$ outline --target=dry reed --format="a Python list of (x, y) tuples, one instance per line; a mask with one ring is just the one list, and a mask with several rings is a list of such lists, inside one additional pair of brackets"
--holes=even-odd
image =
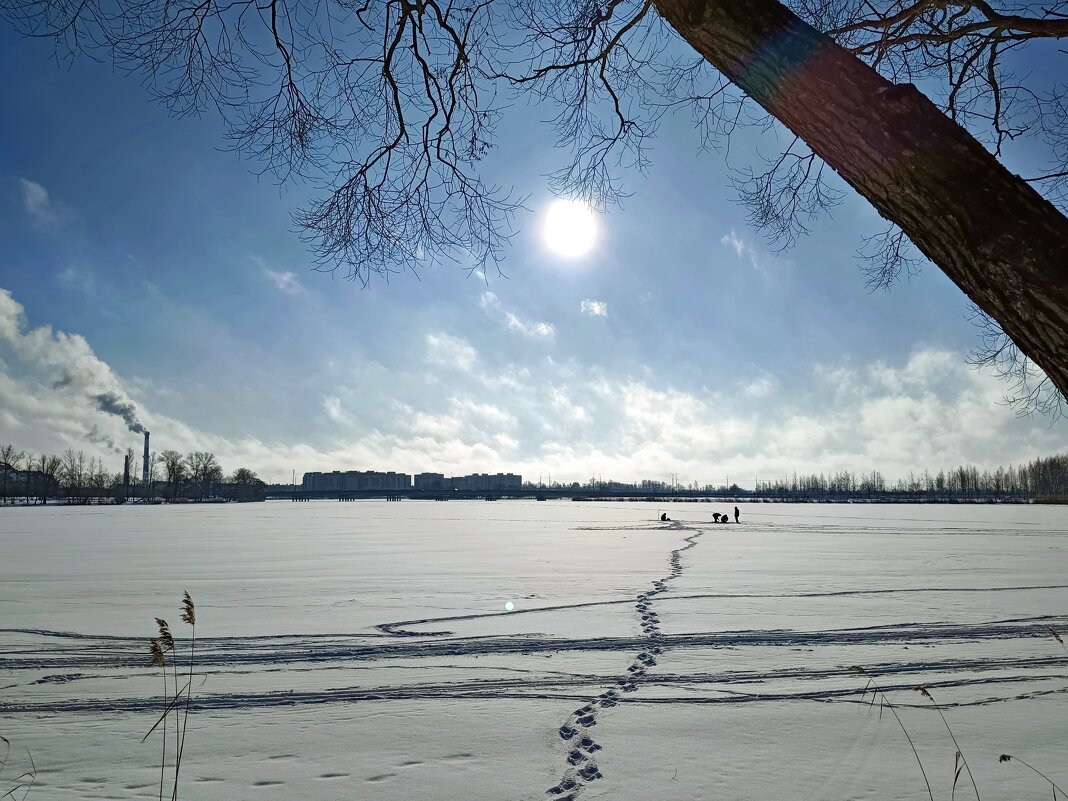
[(1049, 777), (1025, 761), (1009, 754), (1001, 754), (999, 758), (999, 763), (1005, 763), (1015, 760), (1026, 767), (1049, 783), (1052, 789), (1053, 795), (1053, 801), (1056, 801), (1058, 792), (1065, 798), (1068, 799), (1068, 794)]
[[(167, 741), (168, 718), (173, 715), (175, 730), (175, 739), (172, 751), (174, 755), (174, 775), (170, 801), (177, 801), (180, 771), (184, 750), (188, 718), (191, 705), (191, 690), (195, 658), (195, 605), (188, 592), (184, 592), (180, 610), (180, 619), (192, 628), (188, 656), (188, 666), (185, 684), (179, 688), (178, 664), (179, 660), (175, 639), (167, 621), (160, 618), (155, 618), (159, 636), (150, 640), (150, 651), (153, 666), (162, 669), (164, 684), (164, 708), (159, 718), (142, 739), (142, 743), (159, 727), (162, 732), (162, 747), (159, 801), (163, 801), (168, 752)], [(167, 668), (167, 656), (170, 652), (170, 677)], [(184, 709), (180, 707), (184, 700)]]
[(952, 729), (941, 709), (929, 691), (922, 685), (918, 685), (914, 689), (930, 701), (942, 720), (956, 749), (954, 769), (954, 777), (951, 792), (951, 800), (955, 795), (955, 789), (962, 769), (967, 771), (970, 780), (977, 797), (977, 801), (981, 801), (976, 782)]
[(884, 707), (890, 710), (909, 743), (924, 780), (930, 801), (934, 801), (933, 794), (926, 772), (912, 738), (893, 705), (870, 673), (861, 666), (853, 666), (852, 669), (859, 674), (867, 678), (868, 682), (861, 697), (866, 696), (869, 691), (873, 694), (870, 705), (874, 704), (877, 697), (880, 702), (880, 714)]
[[(0, 797), (0, 801), (10, 798), (14, 801), (24, 801), (35, 784), (37, 776), (37, 772), (31, 752), (27, 749), (27, 756), (30, 762), (30, 769), (24, 772), (12, 780), (12, 785)], [(0, 740), (4, 747), (3, 756), (0, 760), (0, 774), (2, 774), (10, 754), (11, 744), (7, 738), (0, 734)], [(21, 790), (23, 795), (17, 798), (16, 793)]]

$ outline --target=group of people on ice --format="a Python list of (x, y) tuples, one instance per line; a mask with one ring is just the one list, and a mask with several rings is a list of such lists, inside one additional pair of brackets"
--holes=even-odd
[[(719, 523), (730, 523), (729, 514), (715, 512), (713, 515), (714, 522)], [(737, 506), (734, 509), (734, 522), (739, 523), (740, 510)], [(670, 522), (670, 519), (665, 511), (660, 516), (660, 522)]]
[[(728, 523), (730, 522), (728, 514), (713, 513), (713, 518), (716, 523)], [(738, 507), (734, 507), (734, 522), (739, 523), (740, 512)]]

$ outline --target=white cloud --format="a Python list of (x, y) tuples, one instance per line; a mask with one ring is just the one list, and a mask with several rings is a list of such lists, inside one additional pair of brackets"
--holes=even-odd
[(96, 277), (93, 270), (83, 265), (69, 265), (57, 275), (57, 281), (65, 288), (81, 292), (86, 295), (94, 295), (96, 288)]
[(20, 361), (33, 367), (52, 381), (86, 392), (100, 393), (114, 391), (118, 386), (118, 380), (109, 366), (97, 358), (89, 344), (82, 336), (53, 330), (47, 325), (25, 331), (26, 323), (23, 308), (7, 290), (0, 289), (0, 339)]
[(580, 311), (593, 316), (608, 317), (608, 308), (606, 303), (600, 301), (587, 299), (580, 302)]
[(770, 396), (778, 388), (778, 382), (776, 378), (768, 374), (764, 374), (751, 380), (742, 384), (741, 391), (745, 396), (756, 399)]
[(323, 407), (329, 419), (336, 423), (343, 425), (352, 425), (353, 420), (344, 409), (341, 399), (335, 396), (324, 396), (323, 401)]
[(550, 391), (550, 398), (553, 409), (559, 412), (564, 422), (584, 423), (588, 422), (590, 418), (586, 409), (581, 405), (575, 404), (564, 387), (553, 386)]
[(278, 290), (291, 295), (298, 295), (304, 292), (304, 288), (300, 282), (298, 276), (294, 273), (290, 271), (276, 271), (265, 267), (264, 273), (269, 280)]
[[(629, 378), (579, 364), (544, 360), (490, 370), (470, 342), (442, 332), (425, 338), (427, 376), (404, 376), (379, 365), (368, 388), (389, 387), (378, 418), (351, 412), (367, 399), (364, 391), (339, 388), (311, 401), (321, 417), (345, 427), (321, 429), (319, 441), (270, 441), (254, 437), (229, 437), (199, 429), (150, 407), (142, 383), (118, 376), (80, 335), (27, 325), (21, 305), (0, 289), (0, 440), (34, 452), (60, 452), (68, 446), (114, 460), (105, 443), (109, 439), (122, 448), (139, 443), (120, 418), (100, 412), (93, 396), (106, 392), (137, 403), (140, 419), (152, 430), (154, 447), (214, 451), (227, 469), (248, 465), (266, 477), (288, 478), (290, 469), (382, 469), (454, 472), (512, 470), (529, 476), (550, 472), (556, 480), (584, 480), (595, 473), (624, 480), (680, 475), (682, 481), (751, 483), (753, 474), (772, 479), (797, 472), (880, 469), (888, 478), (970, 462), (984, 468), (1068, 450), (1068, 427), (1018, 419), (999, 402), (1005, 386), (967, 368), (960, 354), (936, 349), (917, 350), (905, 363), (831, 366), (814, 370), (810, 381), (786, 387), (767, 376), (715, 392), (687, 390), (660, 383), (655, 377)], [(753, 397), (789, 397), (787, 403), (753, 404)]]
[(512, 311), (505, 309), (499, 298), (495, 293), (488, 291), (481, 295), (479, 305), (489, 317), (509, 329), (531, 337), (551, 337), (555, 332), (554, 326), (547, 322), (533, 321), (524, 319)]
[(26, 212), (35, 223), (41, 226), (46, 226), (58, 222), (59, 216), (51, 201), (47, 190), (40, 184), (24, 178), (20, 178), (22, 193), (23, 207)]
[(466, 340), (443, 333), (426, 335), (427, 360), (430, 364), (458, 369), (469, 373), (476, 364), (478, 357), (477, 351)]
[(750, 246), (732, 229), (730, 233), (721, 238), (720, 243), (733, 249), (740, 260), (753, 252)]
[(516, 421), (513, 415), (494, 404), (479, 402), (470, 399), (450, 398), (450, 411), (452, 418), (470, 421), (476, 421), (494, 428), (511, 428), (515, 426)]
[(733, 229), (720, 239), (720, 244), (734, 251), (737, 258), (748, 263), (765, 281), (770, 282), (774, 276), (773, 266), (790, 266), (790, 261), (783, 259), (774, 259), (758, 249), (741, 237)]

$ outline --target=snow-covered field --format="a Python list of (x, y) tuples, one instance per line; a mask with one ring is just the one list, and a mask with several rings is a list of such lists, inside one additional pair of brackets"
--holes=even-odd
[[(39, 775), (30, 799), (156, 798), (161, 741), (140, 742), (161, 710), (162, 678), (150, 665), (147, 643), (159, 614), (186, 640), (176, 607), (186, 588), (197, 602), (197, 667), (181, 789), (182, 798), (422, 801), (577, 798), (644, 799), (924, 799), (929, 795), (908, 742), (891, 713), (867, 706), (866, 679), (849, 668), (862, 664), (884, 689), (916, 745), (936, 798), (950, 798), (956, 750), (937, 712), (913, 687), (923, 683), (941, 706), (985, 799), (1049, 799), (1050, 787), (1018, 763), (998, 764), (1001, 752), (1022, 758), (1068, 789), (1068, 651), (1051, 632), (1068, 637), (1068, 510), (1062, 507), (742, 505), (742, 525), (716, 526), (710, 516), (727, 504), (670, 504), (671, 523), (657, 521), (658, 507), (636, 503), (502, 502), (278, 504), (0, 510), (0, 733), (14, 743), (0, 786), (34, 760)], [(956, 793), (975, 796), (963, 773)]]

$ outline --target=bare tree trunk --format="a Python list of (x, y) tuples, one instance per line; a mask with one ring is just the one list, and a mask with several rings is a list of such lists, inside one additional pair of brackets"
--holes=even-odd
[(898, 225), (921, 251), (999, 324), (1025, 354), (1041, 367), (1064, 395), (1068, 396), (1068, 219), (1026, 182), (1003, 167), (994, 156), (911, 85), (895, 85), (803, 21), (776, 0), (653, 0), (655, 8), (697, 52), (811, 147), (886, 218)]

